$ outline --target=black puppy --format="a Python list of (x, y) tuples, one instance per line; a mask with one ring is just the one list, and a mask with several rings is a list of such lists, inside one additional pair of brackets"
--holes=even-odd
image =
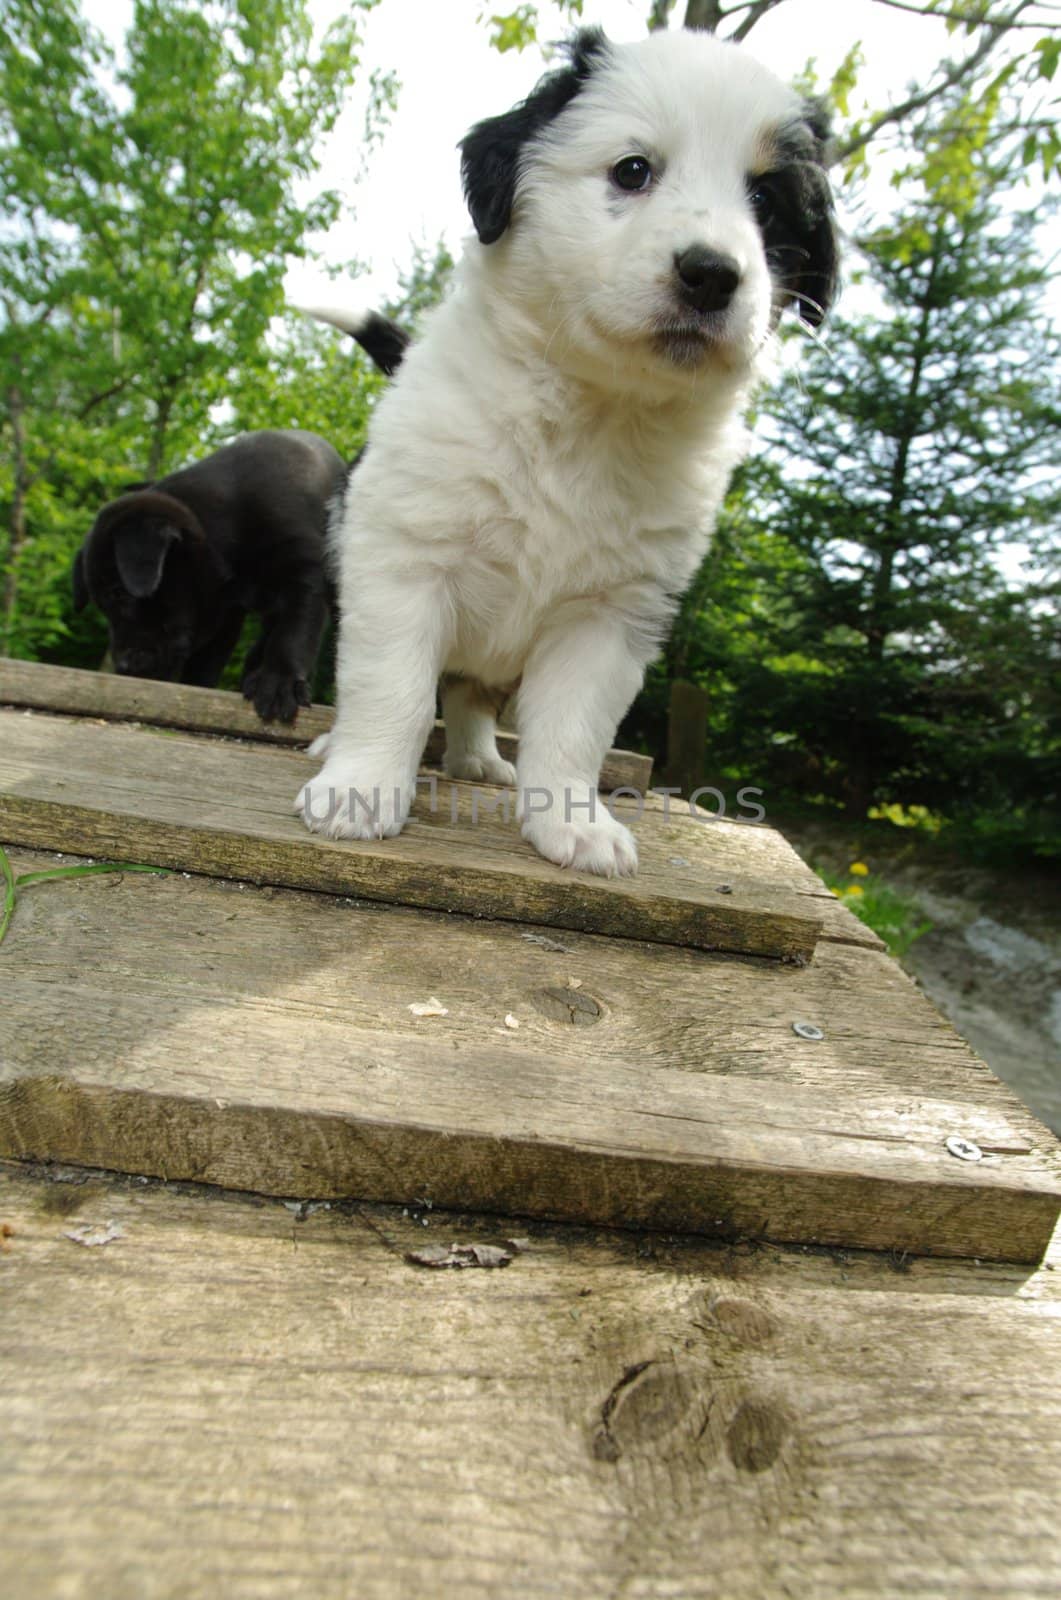
[[(93, 600), (109, 619), (111, 654), (117, 673), (213, 687), (232, 653), (248, 611), (261, 615), (263, 632), (247, 658), (241, 689), (264, 720), (293, 721), (299, 705), (310, 704), (309, 683), (335, 590), (326, 566), (325, 537), (330, 503), (343, 492), (348, 469), (336, 450), (321, 437), (301, 430), (251, 432), (207, 458), (151, 484), (138, 486), (103, 507), (75, 560), (73, 578), (76, 609)], [(340, 323), (385, 374), (391, 375), (401, 362), (409, 336), (385, 316), (369, 311), (357, 317), (343, 313)]]
[(298, 430), (250, 432), (201, 461), (114, 500), (102, 509), (74, 562), (74, 594), (77, 610), (92, 599), (108, 618), (112, 656), (117, 673), (209, 686), (215, 685), (238, 640), (247, 612), (262, 616), (262, 634), (248, 656), (241, 689), (263, 719), (289, 722), (310, 698), (308, 685), (329, 611), (330, 585), (325, 569), (324, 546), (329, 501), (342, 487), (346, 466), (337, 451), (321, 437)]

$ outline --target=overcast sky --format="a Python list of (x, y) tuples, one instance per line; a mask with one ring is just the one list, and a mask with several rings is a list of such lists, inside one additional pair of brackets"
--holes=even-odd
[[(443, 236), (456, 254), (469, 226), (460, 188), (457, 142), (473, 121), (504, 110), (527, 93), (548, 64), (539, 48), (501, 55), (489, 45), (488, 15), (515, 9), (516, 0), (383, 0), (365, 19), (362, 70), (345, 112), (322, 148), (322, 172), (312, 187), (338, 188), (352, 210), (320, 245), (328, 263), (362, 260), (371, 270), (349, 293), (311, 264), (295, 264), (286, 285), (292, 300), (384, 300), (395, 292), (399, 269), (409, 263), (414, 241), (431, 247)], [(919, 18), (864, 0), (787, 0), (756, 26), (745, 47), (785, 79), (797, 75), (812, 56), (825, 83), (856, 39), (866, 54), (853, 111), (865, 101), (877, 109), (900, 97), (912, 79), (924, 80), (951, 44), (943, 23)], [(365, 160), (363, 133), (369, 74), (375, 69), (396, 71), (402, 81), (398, 108), (383, 143)], [(583, 22), (600, 25), (617, 41), (644, 37), (650, 0), (585, 0)], [(85, 13), (121, 54), (125, 31), (132, 19), (132, 0), (83, 0)], [(542, 40), (558, 40), (570, 30), (561, 12), (547, 0), (540, 7)], [(310, 0), (310, 11), (320, 32), (348, 9), (347, 0)]]
[[(356, 298), (386, 298), (396, 287), (398, 269), (409, 261), (412, 240), (430, 245), (444, 236), (455, 254), (469, 227), (460, 187), (457, 142), (474, 120), (502, 111), (525, 95), (548, 65), (539, 49), (500, 54), (489, 45), (489, 27), (482, 17), (516, 8), (513, 0), (384, 0), (365, 20), (362, 86), (373, 68), (397, 70), (402, 84), (397, 113), (381, 147), (376, 150), (358, 181), (367, 91), (361, 86), (324, 149), (323, 182), (342, 191), (356, 213), (330, 234), (324, 249), (329, 261), (364, 260), (372, 274), (358, 285)], [(745, 47), (785, 79), (797, 75), (812, 56), (826, 82), (856, 39), (863, 43), (866, 59), (854, 108), (865, 98), (876, 108), (900, 97), (911, 78), (924, 78), (947, 49), (944, 23), (916, 18), (863, 0), (788, 0), (758, 24)], [(600, 24), (617, 41), (644, 38), (648, 0), (586, 0), (583, 21)], [(320, 270), (300, 263), (289, 274), (288, 291), (293, 299), (336, 298), (339, 285), (323, 283)], [(557, 6), (541, 4), (541, 39), (560, 40), (569, 30)], [(311, 9), (322, 27), (345, 9), (344, 0), (312, 0)]]

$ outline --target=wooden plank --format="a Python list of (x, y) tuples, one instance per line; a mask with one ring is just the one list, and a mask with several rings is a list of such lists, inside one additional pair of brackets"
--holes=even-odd
[[(0, 703), (104, 720), (131, 720), (157, 726), (245, 738), (297, 747), (331, 728), (332, 707), (305, 708), (295, 729), (263, 724), (240, 695), (0, 658)], [(842, 905), (775, 830), (765, 829), (767, 844), (757, 846), (749, 823), (715, 823), (710, 808), (696, 808), (697, 817), (719, 827), (723, 840), (728, 841), (732, 825), (741, 829), (743, 853), (757, 849), (756, 870), (763, 876), (777, 878), (813, 903), (810, 914), (823, 921), (823, 936), (883, 950), (883, 942)], [(651, 793), (652, 758), (621, 750), (609, 751), (600, 780), (603, 793), (627, 786), (644, 795), (646, 810), (689, 815), (689, 803)], [(438, 723), (425, 753), (425, 770), (441, 765), (445, 732)], [(513, 761), (518, 739), (505, 733), (503, 751)]]
[[(507, 1232), (485, 1220), (346, 1206), (299, 1217), (273, 1202), (93, 1178), (73, 1182), (0, 1172), (0, 1216), (13, 1230), (0, 1257), (4, 1540), (0, 1541), (0, 1590), (12, 1600), (104, 1595), (109, 1600), (291, 1600), (291, 1596), (510, 1600), (571, 1595), (587, 1600), (895, 1599), (1052, 1600), (1061, 1587), (1057, 1508), (1061, 1495), (1061, 1273), (967, 1264), (737, 1249), (679, 1237), (623, 1237), (529, 1224), (524, 1249), (504, 1271), (428, 1272), (405, 1258), (427, 1242), (501, 1243)], [(106, 1246), (84, 1249), (67, 1234), (112, 1226), (122, 1231)]]
[[(876, 953), (828, 943), (805, 969), (580, 935), (524, 928), (193, 880), (133, 877), (68, 880), (26, 891), (4, 948), (5, 1046), (0, 1074), (0, 1155), (54, 1159), (300, 1197), (413, 1200), (505, 1213), (991, 1259), (1038, 1260), (1061, 1208), (1057, 1142), (989, 1073), (893, 963)], [(953, 1158), (945, 1143), (952, 1133), (976, 1141), (985, 1154), (975, 1165)], [(421, 1020), (408, 1007), (435, 996), (448, 1014)], [(794, 1021), (820, 1026), (822, 1041), (797, 1038)]]
[[(768, 831), (646, 813), (638, 827), (642, 866), (637, 878), (610, 881), (565, 870), (543, 860), (520, 836), (515, 820), (482, 809), (497, 801), (510, 808), (514, 791), (437, 780), (437, 794), (421, 793), (410, 823), (399, 838), (372, 842), (335, 841), (310, 834), (292, 810), (293, 799), (311, 767), (306, 755), (158, 733), (150, 730), (7, 710), (0, 712), (0, 835), (18, 843), (149, 863), (238, 879), (329, 891), (400, 903), (789, 959), (809, 959), (821, 927), (819, 901), (770, 872)], [(775, 849), (786, 859), (791, 849), (775, 836)]]
[[(233, 736), (288, 747), (303, 747), (332, 727), (334, 707), (316, 704), (300, 710), (295, 724), (263, 723), (250, 703), (237, 693), (61, 667), (0, 657), (0, 704), (120, 721), (132, 721), (196, 732)], [(615, 748), (606, 755), (599, 786), (604, 794), (628, 786), (645, 793), (652, 782), (652, 757)], [(440, 768), (445, 747), (445, 729), (440, 720), (434, 724), (422, 761), (425, 768)], [(500, 729), (497, 747), (504, 758), (515, 763), (519, 737)]]

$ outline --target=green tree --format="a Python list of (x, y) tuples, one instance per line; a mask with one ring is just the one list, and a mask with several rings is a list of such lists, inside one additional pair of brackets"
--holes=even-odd
[[(965, 170), (1003, 90), (1042, 88), (1053, 79), (1061, 50), (1056, 31), (1058, 7), (1045, 0), (872, 0), (876, 4), (901, 13), (944, 21), (954, 43), (923, 81), (911, 84), (904, 95), (884, 108), (853, 116), (850, 106), (863, 58), (856, 45), (824, 88), (841, 119), (834, 157), (850, 174), (862, 169), (868, 147), (898, 129), (932, 137), (939, 131), (934, 109), (957, 89), (964, 92), (964, 105), (929, 154), (948, 173)], [(789, 0), (683, 0), (647, 0), (645, 18), (649, 31), (668, 27), (680, 15), (684, 27), (740, 43)], [(1026, 166), (1038, 162), (1046, 179), (1061, 163), (1061, 139), (1055, 105), (1029, 110), (1027, 103), (1009, 130)], [(508, 14), (482, 14), (492, 27), (492, 42), (498, 50), (523, 49), (540, 41), (539, 6), (524, 3)], [(582, 15), (579, 0), (561, 7), (573, 21)], [(813, 60), (802, 74), (808, 88), (816, 86)]]
[[(59, 597), (80, 507), (97, 505), (130, 478), (153, 478), (217, 438), (212, 412), (263, 355), (265, 329), (281, 305), (284, 265), (307, 251), (306, 238), (336, 217), (340, 199), (331, 192), (300, 202), (295, 187), (314, 173), (320, 137), (335, 121), (356, 68), (359, 17), (375, 0), (358, 0), (315, 50), (307, 0), (137, 0), (125, 60), (118, 67), (73, 0), (1, 0), (5, 47), (0, 64), (0, 194), (8, 221), (0, 240), (2, 443), (0, 495), (7, 507), (0, 651), (32, 652), (55, 642), (65, 626)], [(32, 589), (32, 606), (19, 608), (19, 589)]]
[[(1041, 307), (1046, 270), (1035, 262), (1035, 217), (1007, 212), (985, 193), (961, 218), (931, 198), (864, 241), (866, 280), (883, 299), (880, 313), (835, 322), (827, 345), (809, 352), (797, 382), (780, 383), (764, 406), (765, 450), (747, 469), (745, 500), (730, 516), (701, 580), (714, 608), (686, 620), (700, 657), (694, 664), (715, 693), (718, 753), (735, 764), (757, 763), (761, 775), (841, 799), (860, 818), (874, 801), (927, 803), (944, 811), (1046, 796), (1056, 782), (1056, 704), (1049, 689), (1052, 613), (1060, 587), (1046, 574), (1045, 557), (1061, 511), (1055, 464), (1061, 400), (1057, 379), (1057, 342)], [(996, 560), (1002, 545), (1026, 548), (1037, 580), (1008, 584)], [(728, 588), (739, 592), (741, 640), (734, 645), (735, 618), (716, 611)]]

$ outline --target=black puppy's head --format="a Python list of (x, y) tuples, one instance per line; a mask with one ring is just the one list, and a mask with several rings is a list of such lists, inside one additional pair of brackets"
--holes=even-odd
[(113, 664), (119, 674), (166, 680), (178, 679), (191, 653), (209, 631), (225, 575), (206, 540), (201, 525), (189, 508), (169, 495), (149, 489), (123, 495), (103, 508), (74, 561), (73, 578), (75, 609), (93, 601), (108, 619)]

